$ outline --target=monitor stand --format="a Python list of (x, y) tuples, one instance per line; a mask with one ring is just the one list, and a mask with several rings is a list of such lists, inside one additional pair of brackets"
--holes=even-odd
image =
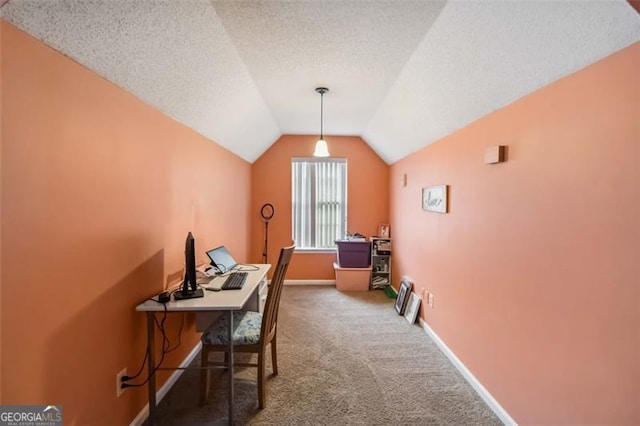
[(204, 297), (204, 292), (202, 288), (198, 288), (198, 289), (194, 291), (190, 290), (186, 293), (185, 293), (181, 290), (174, 293), (174, 300), (180, 300), (196, 298)]

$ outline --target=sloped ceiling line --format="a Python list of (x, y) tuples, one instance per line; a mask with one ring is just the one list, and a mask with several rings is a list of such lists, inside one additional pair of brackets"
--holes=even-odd
[(389, 164), (548, 84), (640, 40), (640, 16), (627, 1), (487, 2), (449, 1), (315, 1), (311, 2), (190, 0), (186, 1), (152, 0), (127, 1), (97, 0), (11, 0), (0, 9), (3, 18), (117, 85), (252, 163), (282, 134), (318, 134), (318, 102), (315, 86), (331, 87), (330, 95), (325, 97), (325, 134), (361, 136)]

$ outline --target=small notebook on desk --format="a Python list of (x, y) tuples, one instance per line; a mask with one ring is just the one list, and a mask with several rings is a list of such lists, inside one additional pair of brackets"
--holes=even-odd
[(202, 286), (205, 290), (214, 291), (220, 291), (222, 288), (223, 283), (224, 285), (224, 280), (220, 278), (216, 279), (214, 279)]

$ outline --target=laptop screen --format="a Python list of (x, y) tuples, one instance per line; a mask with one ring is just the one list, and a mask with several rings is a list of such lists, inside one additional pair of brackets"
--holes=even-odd
[(212, 265), (218, 268), (221, 273), (225, 273), (229, 271), (237, 265), (237, 263), (228, 251), (225, 246), (221, 246), (208, 251), (206, 253), (210, 260)]

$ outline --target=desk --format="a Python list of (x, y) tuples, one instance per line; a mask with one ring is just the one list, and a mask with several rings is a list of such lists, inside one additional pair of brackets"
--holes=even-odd
[[(159, 303), (148, 300), (136, 307), (136, 311), (147, 313), (148, 363), (149, 380), (148, 385), (149, 413), (149, 424), (155, 424), (156, 399), (155, 362), (154, 350), (155, 346), (155, 317), (156, 313), (165, 311), (165, 306), (167, 312), (194, 312), (196, 316), (196, 323), (203, 323), (203, 319), (207, 320), (206, 316), (216, 311), (227, 311), (229, 316), (229, 332), (231, 337), (233, 329), (233, 310), (256, 307), (259, 311), (261, 304), (260, 298), (264, 297), (260, 290), (265, 283), (266, 273), (271, 268), (270, 264), (244, 265), (238, 270), (245, 270), (249, 273), (242, 289), (238, 290), (204, 291), (204, 297), (177, 301), (173, 299), (164, 306)], [(229, 424), (233, 424), (233, 379), (234, 371), (233, 340), (229, 339), (230, 354), (229, 359)], [(216, 280), (224, 280), (226, 277), (217, 277)], [(252, 270), (255, 266), (258, 270)]]

